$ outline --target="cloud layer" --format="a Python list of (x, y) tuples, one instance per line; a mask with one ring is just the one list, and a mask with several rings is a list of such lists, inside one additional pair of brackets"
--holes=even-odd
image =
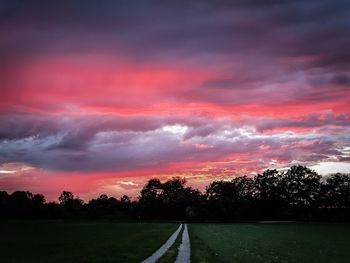
[[(232, 176), (236, 174), (256, 172), (267, 167), (304, 163), (311, 166), (329, 162), (349, 163), (350, 131), (350, 49), (349, 1), (343, 1), (210, 1), (108, 1), (102, 5), (92, 1), (76, 1), (69, 3), (15, 0), (2, 2), (0, 6), (0, 90), (0, 185), (9, 190), (28, 188), (36, 190), (45, 186), (49, 195), (71, 186), (83, 194), (101, 191), (121, 191), (130, 185), (134, 190), (152, 176), (185, 176), (200, 186), (207, 180)], [(83, 188), (80, 180), (86, 180)], [(60, 186), (48, 186), (50, 182)]]

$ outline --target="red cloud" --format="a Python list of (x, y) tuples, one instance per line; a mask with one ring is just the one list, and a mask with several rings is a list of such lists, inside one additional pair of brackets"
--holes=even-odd
[[(327, 161), (349, 162), (350, 132), (349, 52), (350, 38), (344, 23), (349, 17), (348, 8), (323, 1), (308, 3), (301, 1), (287, 1), (271, 8), (253, 3), (214, 4), (209, 0), (200, 7), (193, 3), (182, 5), (164, 1), (156, 6), (112, 3), (97, 7), (94, 3), (63, 3), (61, 9), (53, 10), (53, 6), (32, 3), (19, 5), (9, 0), (0, 16), (0, 84), (0, 168), (0, 187), (6, 190), (26, 189), (47, 194), (51, 200), (63, 190), (71, 190), (84, 197), (93, 197), (101, 192), (120, 195), (124, 190), (135, 195), (147, 179), (156, 176), (163, 178), (179, 175), (187, 177), (201, 188), (208, 180), (258, 172), (264, 168), (282, 166), (297, 162), (313, 165)], [(9, 171), (19, 163), (34, 169)], [(321, 26), (326, 15), (329, 27)]]

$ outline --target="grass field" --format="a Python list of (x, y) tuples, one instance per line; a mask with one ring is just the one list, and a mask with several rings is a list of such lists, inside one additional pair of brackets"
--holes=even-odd
[(272, 262), (285, 263), (289, 262), (298, 263), (304, 262), (311, 263), (333, 262), (332, 263), (350, 262), (350, 224), (190, 224), (190, 231), (192, 254), (192, 263), (216, 262), (265, 263)]
[(5, 263), (11, 262), (15, 263), (26, 262), (48, 262), (52, 263), (59, 262), (72, 262), (76, 263), (91, 262), (117, 263), (140, 262), (144, 259), (149, 256), (162, 245), (177, 228), (179, 224), (155, 223), (122, 223), (103, 221), (90, 222), (88, 221), (0, 221), (0, 262)]
[[(88, 262), (112, 262), (119, 263), (140, 262), (149, 256), (162, 245), (177, 228), (179, 224), (163, 223), (124, 223), (109, 221), (24, 221), (0, 221), (0, 262), (4, 263), (13, 262), (19, 263), (24, 262), (75, 262), (79, 263)], [(262, 263), (276, 262), (281, 263), (314, 263), (330, 262), (335, 263), (350, 262), (350, 224), (300, 224), (193, 224), (189, 225), (191, 243), (192, 263), (214, 263), (219, 262)], [(181, 239), (180, 234), (176, 242), (159, 262), (174, 262)]]

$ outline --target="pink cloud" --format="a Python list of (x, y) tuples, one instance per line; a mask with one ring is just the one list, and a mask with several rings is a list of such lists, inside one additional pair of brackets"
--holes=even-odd
[[(4, 6), (6, 16), (0, 14), (0, 53), (1, 57), (0, 66), (0, 188), (10, 191), (25, 189), (46, 194), (51, 201), (63, 190), (70, 190), (84, 198), (94, 197), (103, 192), (113, 195), (129, 193), (135, 197), (146, 180), (157, 176), (163, 179), (178, 175), (187, 177), (190, 182), (202, 188), (210, 180), (257, 172), (269, 167), (284, 166), (298, 162), (313, 166), (328, 161), (349, 162), (350, 132), (349, 53), (350, 39), (344, 23), (349, 18), (348, 8), (323, 1), (309, 3), (302, 1), (289, 1), (277, 4), (271, 8), (253, 3), (215, 4), (211, 1), (204, 1), (202, 5), (164, 2), (153, 6), (111, 3), (101, 6), (94, 3), (65, 3), (55, 11), (52, 6), (33, 3), (20, 5), (10, 2)], [(28, 166), (31, 170), (20, 170)], [(325, 16), (328, 24), (324, 26)]]

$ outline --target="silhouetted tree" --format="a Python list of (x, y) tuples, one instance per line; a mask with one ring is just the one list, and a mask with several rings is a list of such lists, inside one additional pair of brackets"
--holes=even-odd
[(183, 219), (188, 218), (194, 219), (199, 218), (202, 214), (203, 200), (205, 200), (199, 191), (185, 186), (187, 180), (176, 177), (161, 183), (159, 179), (153, 179), (149, 180), (142, 190), (139, 199), (139, 212), (142, 217), (150, 217), (174, 219)]
[(345, 174), (337, 173), (338, 174), (333, 174), (327, 179), (326, 190), (326, 197), (327, 195), (326, 201), (327, 199), (326, 204), (328, 207), (337, 208), (345, 208), (349, 209), (350, 207), (350, 176), (349, 174)]
[(165, 182), (162, 186), (163, 191), (161, 195), (165, 206), (166, 212), (166, 217), (174, 219), (194, 219), (201, 216), (200, 206), (201, 198), (202, 200), (201, 193), (197, 190), (193, 189), (190, 187), (186, 187), (186, 179), (177, 177), (175, 177)]
[(302, 207), (309, 206), (313, 206), (318, 204), (320, 193), (320, 180), (321, 176), (314, 171), (306, 167), (300, 166), (293, 166), (286, 172), (282, 178), (283, 196), (286, 202), (291, 206), (297, 206)]
[(215, 181), (206, 188), (206, 192), (208, 197), (208, 204), (211, 212), (212, 210), (211, 216), (216, 219), (220, 218), (228, 220), (229, 219), (242, 219), (248, 217), (254, 198), (253, 199), (254, 189), (254, 183), (253, 179), (244, 176), (235, 178), (230, 181)]
[(68, 191), (63, 191), (59, 198), (58, 199), (61, 205), (65, 205), (73, 201), (74, 197), (73, 193)]
[(56, 202), (49, 202), (45, 204), (44, 209), (45, 213), (44, 211), (45, 217), (52, 219), (50, 218), (62, 218), (64, 215), (64, 210), (62, 206)]
[(224, 220), (269, 219), (310, 219), (315, 218), (323, 220), (350, 220), (350, 174), (332, 174), (324, 180), (315, 171), (303, 166), (294, 166), (285, 171), (267, 170), (253, 178), (244, 176), (234, 178), (229, 181), (215, 181), (208, 185), (204, 195), (197, 189), (186, 186), (186, 179), (176, 177), (163, 182), (156, 178), (148, 181), (143, 188), (137, 201), (133, 201), (126, 194), (119, 199), (102, 194), (97, 199), (92, 199), (86, 204), (72, 193), (64, 190), (58, 199), (60, 203), (52, 202), (46, 203), (44, 195), (38, 194), (33, 194), (27, 191), (16, 191), (11, 194), (0, 190), (0, 218), (111, 218), (128, 219), (132, 218), (151, 219), (203, 220), (208, 219)]
[(9, 210), (8, 212), (9, 206), (9, 194), (5, 191), (0, 191), (0, 217), (2, 217), (4, 218), (9, 216)]
[(257, 200), (257, 211), (258, 215), (266, 219), (277, 218), (282, 214), (284, 214), (287, 208), (283, 198), (284, 188), (282, 185), (282, 181), (283, 173), (280, 173), (276, 170), (271, 170), (267, 169), (261, 174), (256, 175), (254, 179), (255, 189), (255, 197)]
[(164, 204), (162, 197), (163, 190), (162, 188), (162, 184), (159, 179), (154, 178), (156, 179), (150, 179), (145, 185), (141, 191), (139, 198), (138, 206), (139, 210), (139, 215), (143, 218), (161, 218), (164, 212), (165, 207)]
[(131, 209), (131, 203), (132, 205), (131, 198), (129, 196), (125, 195), (124, 195), (120, 198), (119, 205), (119, 209), (122, 211), (127, 211)]
[(31, 193), (27, 191), (14, 191), (10, 196), (9, 202), (9, 206), (10, 214), (12, 214), (19, 217), (28, 217), (30, 213), (31, 201), (33, 197), (32, 193)]
[(32, 217), (42, 217), (44, 212), (45, 199), (44, 195), (40, 194), (34, 194), (31, 200), (31, 207)]
[(311, 217), (312, 210), (316, 208), (320, 205), (320, 201), (321, 185), (320, 180), (321, 176), (314, 171), (306, 167), (302, 166), (293, 166), (283, 175), (282, 180), (282, 185), (283, 189), (282, 196), (287, 205), (292, 209), (294, 216), (299, 217)]
[(118, 207), (119, 203), (117, 199), (113, 197), (108, 197), (107, 195), (103, 194), (101, 196), (96, 199), (91, 199), (87, 205), (87, 210), (89, 214), (90, 217), (95, 218), (99, 218), (107, 216), (116, 216), (118, 211)]
[(63, 216), (66, 217), (78, 217), (80, 216), (80, 212), (82, 212), (83, 206), (83, 200), (82, 200), (78, 197), (74, 197), (73, 193), (72, 193), (68, 191), (63, 191), (59, 198), (60, 203), (63, 208), (64, 208), (64, 212)]

